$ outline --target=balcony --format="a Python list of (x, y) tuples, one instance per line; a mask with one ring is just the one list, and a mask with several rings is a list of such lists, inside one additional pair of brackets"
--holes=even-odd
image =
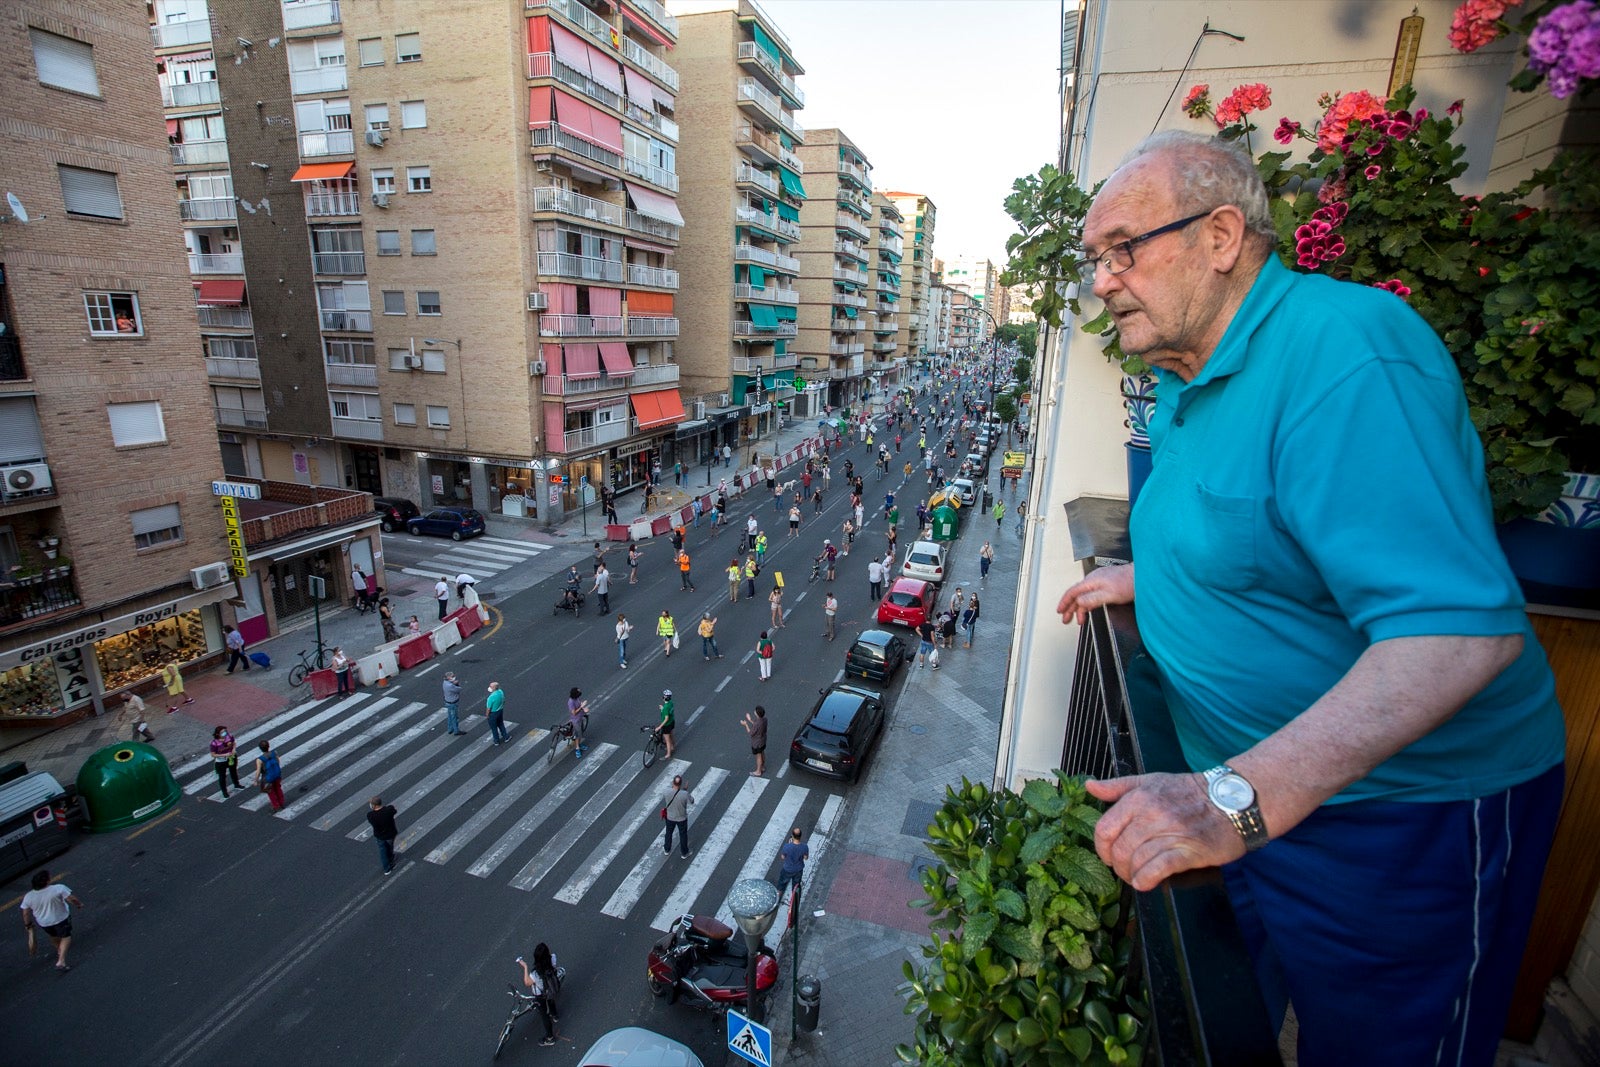
[(319, 252), (313, 254), (314, 273), (332, 275), (361, 275), (366, 273), (364, 252)]
[(897, 333), (899, 328), (898, 318), (894, 316), (885, 316), (880, 314), (873, 328), (875, 333), (886, 334)]
[(622, 155), (599, 147), (572, 135), (551, 123), (530, 128), (530, 147), (538, 154), (554, 149), (566, 151), (612, 170), (620, 170), (622, 166)]
[(189, 142), (169, 145), (173, 166), (193, 166), (229, 163), (226, 139), (214, 139)]
[(680, 367), (676, 364), (657, 364), (659, 365), (635, 366), (632, 376), (627, 379), (627, 384), (634, 387), (648, 386), (657, 387), (668, 385), (676, 386), (680, 380)]
[(359, 332), (370, 333), (372, 329), (372, 312), (368, 309), (326, 309), (319, 312), (321, 329), (325, 331), (340, 332)]
[(336, 438), (370, 441), (383, 441), (384, 425), (381, 419), (374, 419), (333, 416), (331, 420), (333, 434)]
[(336, 25), (341, 22), (340, 6), (338, 0), (323, 0), (323, 2), (285, 3), (283, 7), (283, 19), (285, 30), (292, 31), (316, 27)]
[(216, 425), (220, 427), (264, 430), (268, 428), (268, 414), (263, 410), (217, 405), (215, 409)]
[(630, 316), (626, 321), (626, 336), (631, 337), (660, 337), (677, 336), (680, 331), (679, 320), (675, 317), (641, 316)]
[(736, 209), (736, 223), (761, 231), (761, 235), (764, 239), (777, 240), (777, 216), (751, 207), (745, 206), (741, 203)]
[(678, 23), (676, 18), (670, 14), (664, 6), (656, 0), (626, 0), (627, 5), (642, 13), (659, 29), (675, 40), (678, 33)]
[(835, 333), (848, 333), (853, 334), (863, 329), (863, 323), (858, 319), (841, 316), (830, 319), (830, 330)]
[(794, 275), (798, 275), (800, 271), (800, 261), (796, 258), (779, 253), (775, 257), (774, 268), (781, 272)]
[(678, 290), (680, 283), (679, 271), (631, 263), (627, 267), (628, 284), (674, 290)]
[(563, 453), (570, 453), (583, 449), (620, 442), (638, 432), (637, 420), (630, 418), (578, 429), (568, 430), (563, 434), (562, 449)]
[(589, 75), (576, 70), (563, 63), (552, 53), (534, 53), (527, 56), (527, 70), (529, 78), (554, 78), (583, 95), (612, 109), (619, 111), (622, 107), (622, 99), (619, 94), (593, 80)]
[(792, 112), (784, 111), (779, 115), (779, 121), (797, 143), (804, 143), (805, 130), (798, 122)]
[(733, 337), (759, 341), (769, 341), (776, 338), (794, 338), (797, 333), (797, 323), (779, 321), (775, 329), (758, 329), (753, 322), (744, 320), (735, 320), (733, 327)]
[(344, 92), (348, 87), (348, 79), (346, 67), (342, 64), (321, 66), (299, 70), (290, 69), (291, 91), (295, 95), (318, 93)]
[(234, 197), (218, 198), (184, 199), (179, 201), (180, 218), (184, 221), (207, 221), (232, 220), (237, 218), (237, 205)]
[(857, 294), (835, 292), (831, 301), (836, 305), (849, 306), (864, 310), (867, 306), (867, 301), (865, 297)]
[(207, 377), (259, 381), (261, 376), (258, 359), (252, 358), (238, 358), (207, 355), (205, 362)]
[(209, 19), (195, 19), (181, 22), (172, 22), (150, 27), (155, 48), (167, 48), (210, 43), (211, 35)]
[(62, 573), (58, 570), (53, 573), (42, 573), (0, 582), (0, 627), (6, 627), (79, 606), (81, 601), (74, 584), (71, 572)]
[(739, 260), (758, 263), (765, 266), (776, 267), (778, 257), (776, 253), (757, 248), (746, 243), (738, 243), (735, 248), (735, 259)]
[(679, 179), (674, 172), (640, 159), (629, 156), (623, 156), (623, 166), (628, 174), (641, 178), (659, 187), (675, 192), (679, 190)]
[(798, 242), (801, 238), (801, 228), (798, 223), (781, 217), (776, 220), (776, 229), (780, 237), (785, 237), (792, 241)]
[(596, 41), (611, 48), (613, 27), (576, 0), (526, 0), (525, 8), (529, 10), (544, 9), (555, 12), (581, 29)]
[(188, 256), (189, 269), (192, 274), (239, 274), (243, 273), (242, 253), (202, 254), (191, 252)]
[(623, 277), (623, 263), (619, 260), (611, 260), (565, 253), (549, 252), (538, 252), (537, 257), (537, 268), (541, 277), (560, 277), (599, 282), (621, 283)]
[(874, 354), (889, 354), (894, 352), (897, 347), (897, 342), (892, 340), (886, 341), (875, 340), (871, 346)]
[(309, 193), (305, 197), (306, 213), (309, 217), (355, 216), (360, 214), (361, 193), (352, 191), (351, 192)]
[[(325, 363), (326, 382), (330, 386), (351, 386), (376, 388), (378, 384), (377, 369), (374, 364), (335, 362), (330, 361)], [(360, 419), (351, 419), (350, 422), (367, 422), (372, 420)], [(339, 418), (335, 417), (334, 422), (338, 422)]]
[(628, 229), (638, 233), (676, 242), (680, 237), (681, 230), (679, 226), (667, 222), (642, 215), (630, 209), (626, 213), (626, 224)]
[(864, 189), (871, 189), (870, 179), (866, 168), (842, 159), (838, 163), (838, 174), (852, 180)]
[(784, 112), (781, 101), (771, 92), (751, 78), (740, 78), (737, 84), (737, 99), (740, 105), (753, 108), (770, 121), (781, 123)]
[(798, 86), (794, 78), (783, 71), (779, 62), (753, 41), (745, 41), (738, 45), (737, 58), (742, 63), (752, 62), (778, 86), (780, 91), (793, 102), (794, 106), (803, 108), (805, 104), (804, 93)]
[(619, 316), (602, 316), (571, 314), (541, 314), (539, 318), (539, 328), (541, 336), (558, 337), (623, 337), (623, 319)]
[(736, 184), (743, 185), (753, 185), (772, 195), (777, 196), (779, 189), (779, 181), (777, 177), (756, 168), (748, 163), (740, 162), (736, 169)]
[(163, 84), (161, 88), (163, 106), (171, 108), (180, 108), (209, 105), (216, 105), (220, 103), (220, 91), (218, 82), (213, 79), (184, 83)]
[(534, 188), (534, 212), (563, 214), (576, 218), (620, 227), (624, 225), (624, 208), (578, 193), (549, 186)]
[(753, 301), (765, 303), (796, 305), (799, 301), (798, 290), (770, 286), (765, 288), (755, 287), (747, 283), (734, 283), (734, 298), (738, 301)]
[(863, 355), (865, 351), (865, 342), (829, 342), (829, 355), (837, 357), (851, 357)]
[(662, 137), (675, 143), (680, 139), (680, 130), (676, 121), (650, 108), (646, 108), (629, 101), (624, 104), (624, 113), (629, 120), (649, 128), (657, 133)]
[(198, 322), (201, 327), (229, 328), (248, 329), (253, 328), (253, 318), (251, 310), (246, 307), (240, 307), (205, 305), (197, 305), (196, 309)]
[(621, 39), (623, 56), (653, 78), (665, 85), (675, 93), (679, 87), (679, 76), (675, 69), (648, 51), (631, 38), (624, 35)]
[(834, 243), (834, 249), (836, 253), (864, 263), (867, 259), (867, 250), (866, 246), (857, 241), (837, 236)]
[(603, 373), (597, 377), (576, 378), (562, 375), (545, 375), (542, 380), (542, 393), (549, 396), (580, 396), (625, 390), (631, 383), (631, 377), (613, 377)]
[(853, 214), (839, 210), (836, 214), (836, 229), (850, 233), (855, 235), (864, 241), (870, 239), (870, 232), (865, 223)]
[(348, 155), (354, 153), (354, 132), (350, 130), (303, 131), (298, 134), (300, 157), (305, 158), (314, 158), (332, 155)]
[(891, 235), (880, 229), (880, 235), (876, 247), (880, 253), (886, 252), (898, 258), (903, 258), (903, 239), (897, 234)]
[[(229, 480), (250, 482), (261, 486), (261, 500), (239, 500), (242, 535), (246, 545), (252, 549), (307, 531), (347, 525), (370, 525), (375, 519), (371, 494), (337, 488), (243, 478)], [(334, 423), (366, 421), (334, 418)], [(380, 429), (383, 423), (374, 421)]]
[(736, 145), (766, 164), (776, 164), (784, 152), (780, 142), (774, 137), (749, 122), (743, 122), (738, 127), (735, 138)]
[(832, 270), (832, 277), (835, 282), (842, 282), (864, 286), (868, 283), (868, 278), (864, 271), (842, 267), (835, 265)]

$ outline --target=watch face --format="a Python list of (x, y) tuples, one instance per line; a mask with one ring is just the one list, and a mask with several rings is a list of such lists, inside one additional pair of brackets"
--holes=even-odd
[(1214, 801), (1225, 810), (1239, 812), (1246, 810), (1254, 801), (1254, 790), (1243, 777), (1236, 774), (1228, 774), (1220, 777), (1212, 784), (1210, 792)]

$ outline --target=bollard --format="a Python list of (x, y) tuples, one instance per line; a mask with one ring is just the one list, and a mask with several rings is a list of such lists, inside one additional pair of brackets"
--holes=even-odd
[(821, 987), (820, 979), (812, 975), (805, 975), (800, 978), (797, 995), (796, 1020), (800, 1028), (809, 1032), (817, 1031), (819, 1022)]

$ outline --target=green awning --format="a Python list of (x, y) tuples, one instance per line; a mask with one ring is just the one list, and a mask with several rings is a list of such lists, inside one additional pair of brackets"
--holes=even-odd
[(766, 330), (773, 330), (777, 328), (778, 321), (775, 308), (770, 305), (753, 303), (748, 305), (752, 322), (757, 329)]
[[(776, 355), (783, 355), (787, 353), (787, 340), (778, 340), (774, 342), (774, 351)], [(790, 379), (792, 385), (792, 375)]]
[(880, 292), (879, 294), (880, 300), (885, 301), (890, 303), (894, 303), (898, 301), (899, 295), (886, 292)]
[(800, 219), (799, 209), (781, 201), (778, 205), (778, 213), (781, 218), (798, 223)]
[(748, 281), (754, 288), (765, 289), (766, 274), (765, 268), (753, 264), (748, 266)]
[(797, 320), (797, 307), (792, 305), (775, 305), (774, 309), (778, 320), (781, 321), (793, 322)]
[(786, 150), (793, 151), (794, 147), (794, 142), (791, 136), (780, 129), (778, 136), (781, 144)]
[(900, 264), (902, 257), (881, 247), (878, 251), (880, 256), (896, 266)]
[(752, 22), (751, 26), (756, 44), (781, 66), (782, 62), (782, 51), (758, 22)]
[(846, 305), (841, 309), (846, 317), (853, 320), (857, 317), (857, 307)]
[(785, 190), (791, 195), (798, 199), (805, 200), (807, 195), (799, 176), (787, 168), (779, 166), (780, 179)]

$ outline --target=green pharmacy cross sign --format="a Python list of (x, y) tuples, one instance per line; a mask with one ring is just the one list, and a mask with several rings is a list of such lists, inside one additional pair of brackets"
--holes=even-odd
[(793, 381), (793, 388), (797, 391), (802, 391), (807, 388), (807, 384), (803, 379), (796, 377)]

